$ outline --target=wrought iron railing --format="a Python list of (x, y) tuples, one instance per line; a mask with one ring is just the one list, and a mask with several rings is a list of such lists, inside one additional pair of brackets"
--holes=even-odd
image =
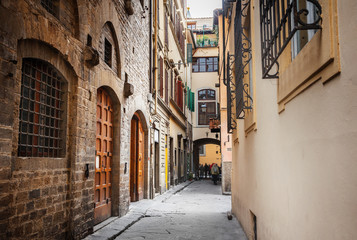
[[(244, 83), (244, 79), (249, 73), (249, 64), (252, 58), (251, 42), (249, 38), (245, 33), (242, 21), (242, 17), (247, 17), (247, 10), (251, 0), (239, 0), (236, 5), (236, 13), (234, 21), (234, 35), (235, 37), (234, 42), (235, 50), (234, 55), (227, 54), (227, 102), (228, 126), (228, 132), (232, 132), (237, 126), (236, 119), (244, 119), (245, 115), (245, 110), (252, 109), (253, 100), (248, 90), (250, 84)], [(234, 76), (233, 73), (233, 64), (234, 66)], [(250, 31), (248, 28), (246, 31)]]
[[(308, 8), (299, 7), (299, 0), (260, 0), (260, 16), (261, 38), (262, 60), (262, 64), (263, 78), (277, 78), (279, 73), (279, 66), (277, 60), (287, 46), (289, 42), (297, 31), (302, 30), (321, 29), (320, 23), (322, 22), (321, 13), (322, 11), (321, 6), (317, 0), (306, 0), (306, 6), (311, 6)], [(308, 19), (313, 19), (310, 23)]]

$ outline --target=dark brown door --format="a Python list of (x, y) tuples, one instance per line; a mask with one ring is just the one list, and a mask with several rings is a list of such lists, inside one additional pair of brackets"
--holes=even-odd
[(112, 192), (111, 187), (111, 170), (112, 164), (113, 142), (113, 125), (112, 121), (113, 117), (113, 109), (112, 102), (106, 91), (102, 89), (98, 89), (97, 96), (97, 122), (96, 145), (95, 168), (95, 203), (94, 218), (95, 224), (103, 221), (111, 216), (111, 196)]
[(140, 119), (137, 114), (131, 119), (131, 150), (130, 157), (131, 155), (130, 166), (130, 197), (132, 202), (138, 201), (144, 198), (144, 133)]

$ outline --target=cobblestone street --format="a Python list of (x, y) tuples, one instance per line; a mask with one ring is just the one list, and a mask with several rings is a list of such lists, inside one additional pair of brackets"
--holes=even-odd
[[(240, 225), (236, 219), (228, 220), (227, 213), (231, 208), (231, 196), (221, 195), (221, 187), (213, 184), (210, 180), (196, 181), (183, 187), (182, 185), (175, 189), (155, 198), (154, 200), (144, 200), (138, 203), (133, 203), (127, 216), (114, 221), (87, 238), (88, 239), (110, 239), (114, 238), (118, 240), (155, 239), (185, 239), (189, 240), (194, 239), (215, 239), (220, 240), (229, 239), (240, 240), (247, 239)], [(128, 221), (124, 218), (130, 218), (133, 222)], [(128, 226), (125, 228), (125, 220)], [(136, 216), (137, 220), (133, 220)]]

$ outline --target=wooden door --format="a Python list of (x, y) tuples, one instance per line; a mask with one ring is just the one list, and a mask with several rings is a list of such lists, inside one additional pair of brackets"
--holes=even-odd
[(111, 174), (113, 151), (113, 109), (112, 102), (106, 91), (102, 89), (98, 89), (97, 96), (97, 123), (96, 130), (97, 128), (96, 139), (95, 174), (95, 184), (94, 188), (95, 194), (95, 201), (94, 220), (95, 224), (103, 221), (111, 216), (111, 197), (112, 193), (111, 184)]
[(143, 199), (144, 195), (144, 133), (141, 121), (139, 121), (138, 124), (138, 194), (139, 200)]
[(137, 179), (137, 160), (136, 162), (137, 156), (137, 137), (138, 119), (134, 116), (132, 120), (131, 121), (131, 133), (130, 162), (130, 198), (132, 202), (138, 201), (137, 190), (137, 186), (138, 184)]
[(130, 197), (132, 202), (138, 201), (144, 198), (144, 133), (143, 128), (138, 115), (135, 115), (131, 121), (131, 151), (130, 156), (131, 154), (130, 167)]

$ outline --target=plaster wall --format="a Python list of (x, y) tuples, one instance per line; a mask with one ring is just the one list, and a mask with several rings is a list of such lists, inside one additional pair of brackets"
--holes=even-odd
[[(256, 216), (259, 239), (357, 239), (357, 210), (356, 206), (357, 198), (356, 184), (357, 180), (357, 166), (356, 157), (357, 129), (356, 125), (357, 113), (356, 95), (357, 95), (356, 69), (353, 65), (357, 52), (354, 42), (357, 30), (357, 23), (349, 18), (357, 14), (357, 3), (350, 1), (330, 1), (332, 8), (338, 15), (338, 34), (340, 43), (341, 73), (324, 84), (318, 81), (287, 103), (284, 111), (279, 114), (277, 102), (277, 80), (262, 79), (261, 72), (259, 22), (259, 1), (255, 0), (251, 9), (254, 15), (255, 43), (253, 50), (257, 59), (253, 60), (256, 67), (255, 105), (256, 111), (257, 129), (245, 135), (243, 120), (238, 120), (239, 135), (234, 134), (233, 145), (232, 210), (242, 224), (248, 236), (253, 239), (252, 212)], [(337, 8), (333, 7), (337, 2)]]
[[(204, 138), (215, 138), (216, 133), (211, 133), (207, 125), (198, 125), (198, 90), (207, 88), (216, 90), (216, 102), (219, 103), (219, 89), (215, 87), (215, 84), (219, 82), (219, 77), (217, 72), (199, 72), (197, 73), (192, 73), (192, 90), (195, 94), (195, 111), (192, 115), (193, 135), (193, 140)], [(198, 48), (193, 57), (211, 57), (218, 56), (218, 48)], [(218, 108), (217, 111), (218, 114)]]

